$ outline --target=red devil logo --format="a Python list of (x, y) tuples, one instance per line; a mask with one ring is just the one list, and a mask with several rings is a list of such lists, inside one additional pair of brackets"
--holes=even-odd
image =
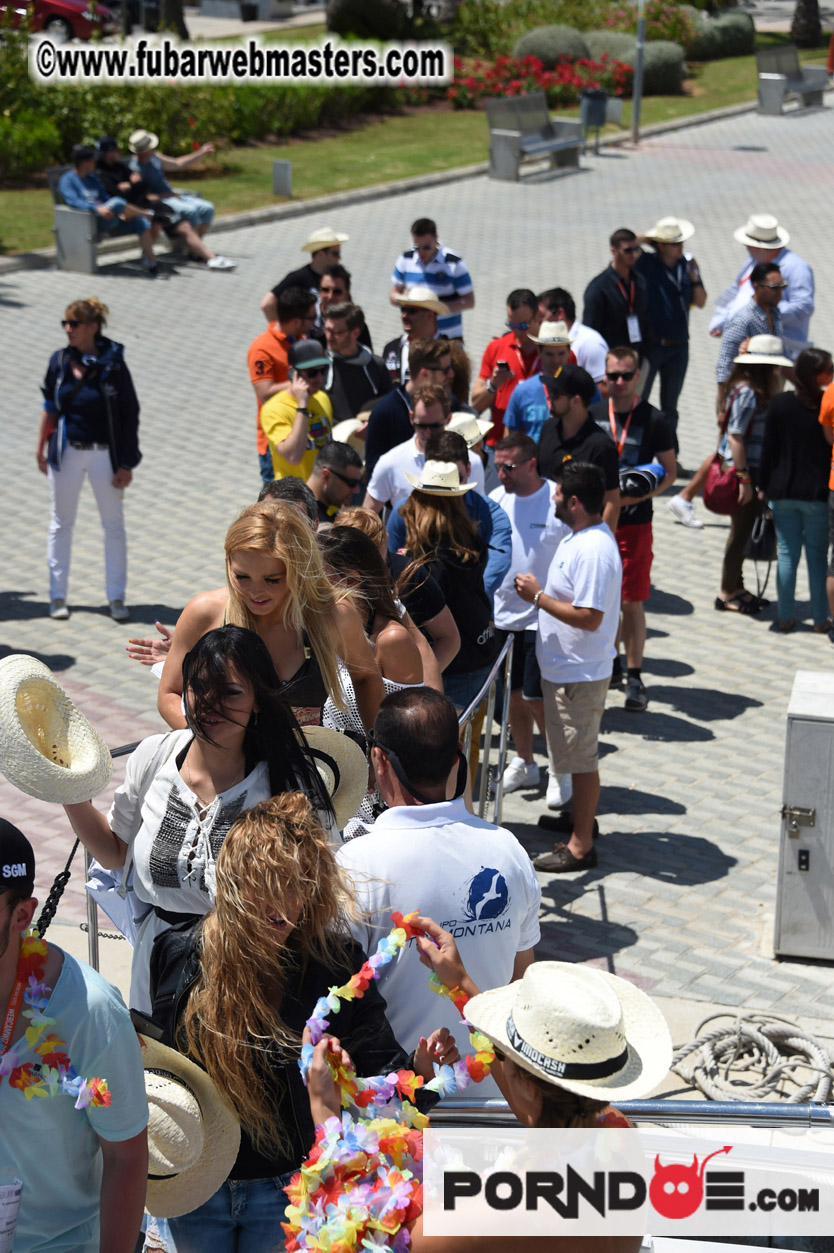
[(649, 1193), (651, 1202), (656, 1212), (666, 1219), (688, 1219), (698, 1208), (703, 1198), (703, 1171), (710, 1158), (721, 1153), (729, 1153), (732, 1146), (726, 1146), (705, 1157), (699, 1171), (697, 1155), (693, 1155), (693, 1162), (691, 1166), (676, 1164), (665, 1166), (661, 1165), (658, 1154), (655, 1160), (655, 1172), (650, 1184)]

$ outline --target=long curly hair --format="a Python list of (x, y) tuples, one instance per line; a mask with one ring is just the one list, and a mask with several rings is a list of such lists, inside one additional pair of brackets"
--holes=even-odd
[(406, 526), (405, 549), (415, 561), (431, 560), (437, 555), (441, 545), (448, 546), (462, 563), (477, 563), (481, 556), (477, 528), (466, 512), (463, 496), (440, 496), (415, 489), (399, 509)]
[[(314, 958), (335, 971), (334, 982), (349, 970), (347, 919), (359, 916), (348, 885), (313, 809), (302, 792), (287, 792), (256, 805), (233, 824), (218, 854), (216, 903), (200, 927), (201, 974), (190, 992), (182, 1023), (183, 1050), (195, 1057), (235, 1108), (257, 1152), (278, 1155), (288, 1140), (266, 1095), (281, 1064), (295, 1066), (302, 1039), (285, 1025), (275, 1004), (290, 972)], [(285, 944), (279, 943), (268, 914), (275, 916), (292, 900), (303, 900), (303, 912)]]
[(338, 630), (334, 642), (333, 608), (346, 594), (335, 589), (327, 577), (313, 531), (298, 509), (281, 503), (264, 501), (246, 508), (231, 525), (225, 539), (226, 569), (228, 596), (227, 622), (258, 632), (258, 618), (251, 614), (235, 588), (230, 566), (231, 559), (237, 552), (250, 551), (261, 553), (281, 561), (285, 565), (288, 596), (283, 623), (293, 630), (300, 642), (306, 637), (318, 663), (326, 688), (336, 704), (342, 707), (343, 700), (338, 675), (338, 661), (343, 642)]

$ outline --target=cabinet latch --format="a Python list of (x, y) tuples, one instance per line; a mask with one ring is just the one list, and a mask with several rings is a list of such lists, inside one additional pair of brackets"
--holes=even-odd
[(800, 826), (815, 827), (815, 809), (810, 807), (784, 805), (781, 810), (782, 819), (787, 821), (789, 838), (798, 838)]

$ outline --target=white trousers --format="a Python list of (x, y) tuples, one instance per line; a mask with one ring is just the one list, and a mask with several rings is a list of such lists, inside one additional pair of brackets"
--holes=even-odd
[(104, 530), (106, 596), (108, 601), (126, 600), (127, 556), (126, 536), (123, 514), (123, 489), (114, 488), (112, 482), (114, 475), (108, 449), (79, 450), (67, 445), (59, 472), (50, 466), (48, 473), (51, 492), (51, 508), (47, 552), (50, 580), (50, 600), (66, 599), (73, 531), (84, 476), (88, 474)]

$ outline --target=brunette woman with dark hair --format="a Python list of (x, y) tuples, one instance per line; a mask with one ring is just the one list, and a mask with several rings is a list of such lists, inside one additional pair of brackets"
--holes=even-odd
[(795, 362), (795, 391), (773, 397), (767, 410), (759, 471), (759, 496), (768, 502), (775, 522), (778, 545), (777, 581), (778, 629), (787, 634), (795, 629), (795, 588), (797, 569), (804, 544), (805, 548), (814, 632), (824, 634), (830, 629), (826, 584), (828, 541), (828, 491), (830, 448), (818, 419), (823, 391), (834, 379), (831, 353), (814, 347), (803, 350)]
[(130, 992), (130, 1007), (147, 1012), (150, 951), (155, 936), (176, 922), (205, 914), (214, 902), (217, 854), (232, 824), (243, 811), (272, 796), (300, 788), (309, 796), (336, 839), (330, 803), (290, 707), (280, 693), (280, 683), (263, 640), (255, 633), (236, 626), (224, 626), (204, 635), (186, 656), (183, 663), (185, 728), (142, 740), (130, 758), (124, 783), (117, 789), (108, 818), (90, 802), (64, 806), (76, 835), (105, 869), (118, 870), (132, 857), (134, 891), (139, 911), (144, 910), (135, 939)]

